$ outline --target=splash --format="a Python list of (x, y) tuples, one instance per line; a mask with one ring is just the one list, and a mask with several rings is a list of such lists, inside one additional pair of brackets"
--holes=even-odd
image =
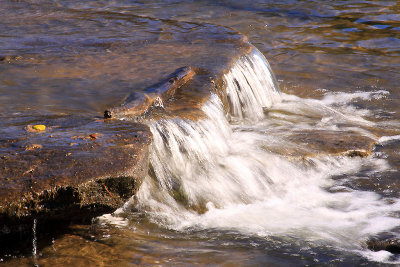
[[(322, 101), (302, 99), (280, 93), (268, 63), (257, 50), (248, 56), (242, 57), (225, 76), (231, 114), (225, 115), (221, 100), (213, 94), (203, 108), (206, 119), (196, 122), (184, 119), (163, 119), (149, 123), (154, 139), (151, 150), (151, 173), (145, 179), (135, 199), (125, 206), (126, 211), (132, 205), (148, 214), (152, 221), (167, 228), (182, 231), (193, 229), (234, 230), (241, 234), (260, 237), (281, 236), (309, 241), (316, 246), (327, 245), (351, 251), (364, 251), (361, 246), (369, 236), (400, 226), (400, 220), (390, 215), (395, 211), (400, 211), (400, 201), (393, 199), (389, 201), (372, 192), (353, 190), (343, 185), (338, 177), (349, 179), (366, 166), (377, 173), (391, 168), (385, 160), (373, 156), (366, 158), (351, 158), (327, 155), (298, 160), (291, 159), (282, 154), (273, 153), (265, 149), (265, 144), (278, 142), (284, 152), (285, 140), (276, 135), (271, 137), (268, 131), (283, 132), (315, 128), (332, 129), (341, 124), (354, 123), (353, 128), (372, 123), (355, 114), (343, 114)], [(365, 129), (359, 131), (363, 134), (368, 134)], [(266, 109), (271, 111), (266, 115)]]

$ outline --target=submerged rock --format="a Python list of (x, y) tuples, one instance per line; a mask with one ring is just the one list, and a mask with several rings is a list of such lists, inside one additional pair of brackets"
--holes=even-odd
[(269, 144), (264, 146), (264, 149), (295, 159), (302, 159), (310, 157), (327, 156), (325, 155), (338, 156), (342, 155), (349, 157), (366, 157), (370, 155), (375, 145), (376, 141), (371, 138), (367, 137), (355, 132), (346, 131), (310, 130), (304, 130), (302, 131), (298, 131), (288, 132), (285, 137), (286, 142), (284, 150), (280, 145)]

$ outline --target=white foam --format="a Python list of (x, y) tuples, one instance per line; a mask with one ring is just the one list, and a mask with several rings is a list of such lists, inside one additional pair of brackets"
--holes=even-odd
[(396, 141), (400, 140), (400, 135), (397, 135), (393, 136), (382, 136), (382, 137), (378, 139), (378, 143), (381, 145), (386, 145)]
[(344, 92), (326, 93), (326, 94), (321, 101), (326, 105), (341, 104), (349, 103), (355, 100), (356, 99), (365, 100), (369, 101), (375, 99), (381, 99), (387, 97), (389, 94), (389, 92), (385, 90), (375, 90), (377, 91), (365, 92), (361, 91), (353, 92), (350, 93)]
[(120, 214), (121, 210), (119, 209), (112, 214), (103, 214), (103, 215), (96, 218), (99, 224), (108, 224), (113, 225), (119, 227), (125, 227), (129, 225), (129, 221), (125, 218), (118, 216)]
[(387, 251), (382, 251), (384, 250), (378, 251), (362, 250), (364, 251), (359, 250), (357, 252), (366, 258), (367, 258), (371, 261), (378, 262), (386, 264), (395, 265), (399, 265), (400, 263), (400, 259), (396, 259), (393, 254)]
[(317, 118), (321, 118), (321, 122), (329, 122), (329, 125), (336, 125), (340, 124), (349, 123), (359, 126), (365, 126), (372, 127), (376, 125), (376, 123), (368, 120), (363, 117), (370, 115), (369, 111), (361, 109), (355, 109), (350, 105), (345, 105), (339, 108), (330, 105), (323, 100), (311, 99), (306, 99), (291, 95), (283, 94), (282, 93), (284, 101), (275, 105), (274, 108), (281, 109), (292, 113), (301, 115), (307, 117)]
[[(255, 132), (241, 131), (242, 126), (236, 126), (234, 132), (224, 120), (221, 104), (215, 95), (204, 109), (209, 118), (199, 123), (181, 120), (157, 122), (151, 125), (155, 140), (151, 162), (156, 173), (157, 182), (147, 176), (137, 196), (139, 208), (149, 211), (154, 221), (166, 227), (181, 230), (193, 228), (207, 229), (211, 228), (226, 229), (233, 229), (243, 233), (263, 236), (274, 235), (291, 235), (315, 242), (328, 242), (342, 247), (357, 248), (369, 235), (378, 233), (400, 225), (400, 219), (390, 217), (391, 211), (400, 210), (399, 202), (389, 205), (376, 194), (372, 192), (353, 191), (334, 193), (325, 190), (336, 185), (331, 177), (335, 175), (348, 175), (358, 172), (362, 166), (369, 165), (377, 171), (385, 171), (388, 167), (385, 160), (370, 158), (323, 157), (311, 160), (306, 163), (293, 163), (282, 157), (262, 150), (258, 145), (264, 141), (265, 135)], [(172, 191), (177, 188), (186, 196), (186, 206), (174, 199)], [(187, 207), (196, 207), (206, 203), (207, 212), (199, 214)]]

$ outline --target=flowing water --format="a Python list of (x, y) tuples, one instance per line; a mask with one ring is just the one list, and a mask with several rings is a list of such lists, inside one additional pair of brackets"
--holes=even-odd
[[(166, 22), (175, 24), (172, 34), (192, 33), (201, 26), (213, 33), (232, 35), (231, 28), (249, 36), (249, 41), (257, 47), (249, 55), (240, 57), (224, 76), (230, 105), (227, 112), (217, 95), (212, 95), (203, 107), (205, 118), (195, 122), (188, 119), (164, 119), (148, 122), (154, 138), (151, 150), (151, 168), (137, 195), (113, 214), (101, 216), (89, 226), (73, 226), (66, 234), (58, 235), (49, 243), (34, 237), (33, 255), (5, 255), (2, 259), (8, 265), (35, 264), (41, 266), (66, 264), (117, 265), (183, 265), (270, 266), (337, 265), (343, 266), (400, 264), (400, 257), (385, 251), (374, 252), (367, 249), (366, 242), (372, 238), (400, 238), (400, 186), (397, 180), (400, 176), (400, 90), (398, 84), (400, 77), (400, 7), (396, 1), (233, 1), (154, 1), (150, 3), (139, 1), (96, 1), (90, 2), (58, 1), (52, 12), (71, 12), (67, 26), (60, 26), (54, 16), (46, 22), (66, 30), (60, 36), (78, 50), (90, 41), (78, 33), (67, 33), (72, 25), (84, 25), (93, 32), (93, 39), (123, 42), (135, 42), (158, 35)], [(26, 93), (29, 81), (49, 89), (29, 94), (46, 103), (45, 112), (95, 112), (103, 108), (106, 99), (111, 97), (113, 91), (98, 92), (87, 85), (87, 80), (71, 80), (85, 95), (78, 97), (79, 91), (57, 95), (59, 88), (56, 80), (45, 81), (31, 78), (18, 85), (13, 71), (10, 80), (3, 79), (2, 92), (11, 87), (21, 88), (19, 92), (5, 93), (0, 102), (4, 105), (16, 94)], [(8, 33), (1, 36), (2, 52), (12, 49), (47, 55), (64, 53), (70, 56), (71, 51), (54, 43), (48, 44), (39, 22), (19, 27), (32, 27), (49, 51), (37, 52), (20, 35)], [(348, 136), (356, 141), (368, 138), (376, 143), (371, 155), (364, 157), (350, 157), (331, 151), (331, 137)], [(129, 79), (143, 79), (136, 84), (148, 84), (143, 73), (137, 74), (121, 69), (117, 79), (105, 69), (105, 82), (114, 88), (121, 84), (118, 94), (130, 90), (126, 84)], [(25, 10), (27, 5), (40, 5), (40, 1), (7, 1), (14, 10)], [(160, 58), (157, 51), (147, 62), (164, 66), (174, 59)], [(100, 97), (100, 103), (89, 102), (89, 107), (80, 107), (92, 94)], [(136, 30), (140, 36), (126, 33), (128, 22), (140, 26)], [(111, 56), (104, 56), (105, 63), (118, 64)], [(112, 28), (115, 32), (102, 33), (100, 25)], [(24, 108), (10, 102), (10, 107), (23, 113)], [(133, 53), (132, 48), (123, 47), (126, 54)], [(76, 11), (89, 22), (83, 23)], [(73, 105), (61, 104), (70, 99)], [(185, 60), (178, 56), (178, 65)], [(6, 44), (5, 39), (15, 42)], [(157, 68), (155, 74), (163, 73)]]

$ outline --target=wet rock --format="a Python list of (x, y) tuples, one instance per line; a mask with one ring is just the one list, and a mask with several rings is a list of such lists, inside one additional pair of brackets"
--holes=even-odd
[(37, 133), (46, 131), (46, 126), (44, 125), (27, 125), (25, 129), (26, 129), (27, 132), (30, 132)]
[(107, 109), (104, 113), (104, 117), (105, 119), (112, 118), (112, 112), (108, 110)]
[(371, 150), (349, 150), (345, 152), (344, 151), (344, 155), (348, 157), (366, 157), (370, 155), (371, 154)]
[(368, 250), (369, 249), (373, 251), (377, 251), (384, 250), (390, 252), (394, 254), (400, 254), (400, 240), (398, 239), (390, 239), (386, 240), (369, 240), (367, 243)]
[(333, 156), (362, 157), (366, 157), (370, 155), (374, 147), (376, 141), (370, 138), (355, 132), (345, 131), (312, 130), (311, 130), (306, 130), (302, 131), (295, 131), (286, 133), (286, 136), (279, 135), (285, 139), (285, 149), (283, 150), (279, 143), (275, 144), (269, 144), (264, 146), (264, 149), (286, 156), (296, 159), (304, 159), (310, 157), (314, 157), (330, 155)]
[(104, 112), (104, 118), (120, 117), (133, 116), (143, 116), (152, 106), (159, 107), (163, 107), (163, 103), (169, 99), (175, 94), (176, 90), (180, 88), (193, 78), (195, 72), (193, 68), (189, 67), (184, 67), (178, 69), (168, 77), (164, 80), (154, 85), (149, 88), (143, 93), (134, 92), (129, 95), (123, 104), (119, 107), (109, 109)]
[(345, 131), (340, 131), (306, 130), (308, 131), (295, 132), (291, 133), (290, 140), (298, 144), (304, 144), (310, 149), (315, 151), (326, 152), (329, 154), (343, 154), (347, 156), (363, 156), (368, 155), (372, 150), (375, 141), (372, 139), (355, 132)]
[[(73, 117), (69, 117), (46, 120), (47, 125), (55, 125), (45, 132), (40, 134), (26, 132), (23, 128), (6, 134), (0, 140), (1, 159), (0, 166), (0, 240), (14, 236), (23, 236), (23, 232), (31, 230), (33, 219), (38, 219), (42, 225), (55, 221), (76, 222), (87, 221), (94, 217), (117, 209), (135, 193), (148, 169), (148, 152), (151, 139), (151, 134), (147, 126), (140, 124), (118, 121), (97, 122), (90, 118)], [(71, 147), (71, 134), (88, 137), (83, 139), (77, 139)]]
[(26, 151), (30, 150), (34, 150), (41, 149), (44, 147), (40, 144), (30, 144), (32, 145), (27, 145), (25, 149)]
[(0, 56), (0, 62), (10, 63), (14, 61), (18, 61), (23, 59), (23, 57), (21, 56), (11, 56), (7, 55), (9, 56)]

